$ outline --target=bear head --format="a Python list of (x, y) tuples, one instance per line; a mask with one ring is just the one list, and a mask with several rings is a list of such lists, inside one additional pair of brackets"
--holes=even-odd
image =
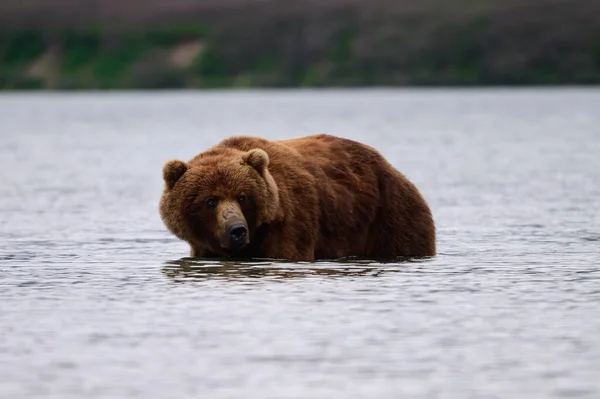
[(257, 148), (247, 151), (230, 149), (203, 154), (188, 163), (178, 160), (167, 161), (163, 168), (164, 190), (159, 204), (161, 218), (169, 231), (179, 238), (188, 242), (199, 254), (209, 252), (224, 256), (234, 255), (244, 250), (252, 240), (255, 232), (262, 224), (272, 222), (281, 217), (278, 188), (269, 170), (269, 156), (264, 150)]

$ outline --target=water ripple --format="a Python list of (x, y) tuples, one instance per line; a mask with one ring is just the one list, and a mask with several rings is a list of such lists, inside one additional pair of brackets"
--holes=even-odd
[[(0, 398), (63, 398), (159, 397), (164, 398), (345, 398), (599, 397), (600, 341), (600, 234), (598, 159), (600, 148), (600, 90), (457, 90), (328, 92), (160, 93), (0, 95)], [(189, 248), (166, 231), (156, 209), (162, 188), (161, 164), (169, 158), (188, 159), (227, 135), (247, 132), (275, 139), (326, 131), (371, 144), (414, 181), (431, 204), (438, 229), (438, 256), (427, 259), (341, 259), (311, 263), (290, 263), (273, 259), (215, 260), (185, 258)]]

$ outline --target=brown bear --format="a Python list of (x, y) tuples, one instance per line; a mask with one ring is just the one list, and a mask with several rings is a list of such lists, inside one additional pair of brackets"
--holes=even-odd
[(171, 233), (190, 244), (192, 257), (272, 258), (295, 261), (311, 261), (344, 257), (389, 258), (404, 256), (433, 256), (436, 252), (435, 226), (430, 209), (417, 188), (404, 176), (396, 170), (373, 148), (352, 140), (321, 134), (301, 138), (273, 141), (255, 137), (230, 137), (187, 162), (176, 160), (168, 161), (163, 167), (164, 188), (159, 207), (162, 220)]

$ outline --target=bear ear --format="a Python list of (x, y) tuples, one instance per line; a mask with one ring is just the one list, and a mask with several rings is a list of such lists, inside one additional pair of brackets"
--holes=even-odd
[(168, 188), (171, 189), (181, 177), (189, 168), (188, 164), (182, 161), (178, 160), (172, 160), (165, 163), (163, 167), (163, 178)]
[(243, 157), (244, 162), (245, 162), (254, 168), (260, 173), (262, 174), (264, 170), (269, 164), (269, 157), (267, 153), (263, 150), (259, 148), (255, 148), (248, 151)]

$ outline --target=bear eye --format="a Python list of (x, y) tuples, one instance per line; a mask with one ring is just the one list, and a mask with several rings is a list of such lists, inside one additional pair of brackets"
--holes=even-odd
[(217, 198), (213, 197), (210, 197), (205, 200), (205, 201), (208, 207), (212, 208), (216, 207), (218, 202)]
[(245, 202), (246, 198), (247, 197), (243, 195), (239, 195), (238, 197), (237, 195), (237, 200), (240, 204), (244, 202)]

